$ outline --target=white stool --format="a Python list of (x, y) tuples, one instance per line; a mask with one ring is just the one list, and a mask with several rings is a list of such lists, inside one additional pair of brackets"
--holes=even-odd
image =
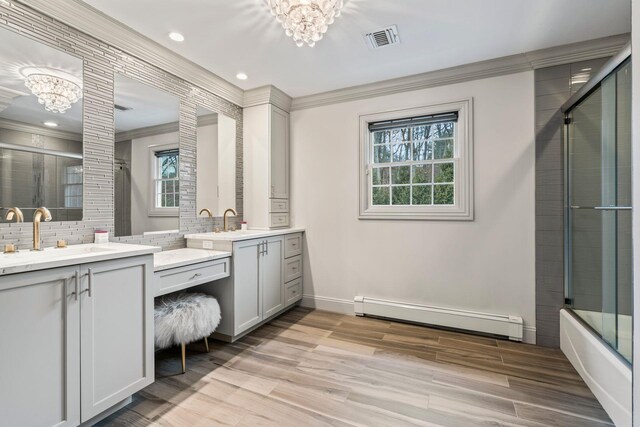
[(155, 344), (158, 348), (162, 349), (177, 345), (181, 345), (182, 363), (182, 373), (186, 373), (186, 344), (204, 338), (207, 351), (209, 351), (208, 336), (213, 333), (219, 324), (221, 317), (220, 307), (216, 299), (212, 296), (201, 293), (175, 293), (156, 298), (155, 303)]

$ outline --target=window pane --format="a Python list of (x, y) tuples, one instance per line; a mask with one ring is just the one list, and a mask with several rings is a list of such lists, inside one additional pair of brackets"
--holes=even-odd
[(391, 140), (391, 136), (390, 131), (378, 131), (373, 133), (373, 143), (376, 144), (382, 144), (389, 143)]
[(455, 123), (453, 122), (445, 122), (447, 123), (442, 123), (434, 125), (434, 137), (439, 138), (446, 138), (453, 137), (454, 133), (454, 129)]
[(434, 188), (434, 204), (441, 205), (449, 205), (454, 203), (454, 185), (436, 185)]
[(434, 179), (436, 183), (454, 183), (454, 163), (442, 163), (440, 164), (434, 164)]
[(391, 142), (400, 142), (409, 141), (410, 139), (410, 128), (402, 128), (398, 129), (395, 129), (391, 130)]
[(413, 128), (413, 140), (416, 141), (420, 141), (425, 140), (430, 138), (432, 134), (432, 126), (428, 125), (429, 126), (417, 126)]
[(391, 150), (390, 145), (382, 145), (378, 146), (374, 146), (374, 163), (385, 163), (390, 162), (390, 156)]
[(174, 182), (174, 191), (175, 193), (179, 193), (179, 181), (177, 180), (175, 181)]
[(372, 168), (372, 185), (389, 185), (389, 167), (384, 167), (382, 168)]
[(446, 139), (444, 140), (439, 140), (434, 142), (434, 159), (445, 159), (453, 157), (453, 139)]
[(392, 169), (392, 184), (410, 184), (410, 166), (401, 166), (397, 167), (390, 168)]
[(172, 181), (166, 181), (164, 182), (165, 186), (165, 190), (164, 192), (168, 193), (172, 193), (174, 190), (174, 182)]
[(174, 207), (179, 207), (179, 194), (177, 193), (175, 194), (174, 195)]
[(428, 164), (426, 165), (417, 165), (413, 166), (413, 183), (432, 183), (432, 165)]
[(422, 141), (420, 142), (415, 142), (413, 145), (413, 160), (417, 161), (426, 160), (431, 160), (433, 153), (433, 141)]
[(432, 204), (432, 188), (431, 184), (426, 186), (412, 186), (412, 205), (428, 205)]
[(393, 205), (410, 205), (410, 186), (397, 186), (392, 188), (392, 201)]
[(373, 187), (373, 205), (389, 205), (389, 187)]
[(411, 143), (401, 144), (393, 145), (393, 162), (405, 162), (411, 160)]

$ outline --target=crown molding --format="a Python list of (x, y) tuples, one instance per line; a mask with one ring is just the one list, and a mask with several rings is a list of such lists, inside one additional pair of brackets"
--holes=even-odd
[(73, 141), (76, 142), (82, 142), (83, 140), (82, 134), (48, 128), (18, 121), (11, 120), (3, 118), (0, 118), (0, 128), (5, 129), (50, 137)]
[(525, 54), (533, 69), (543, 68), (599, 58), (613, 56), (625, 47), (630, 41), (630, 33), (626, 33), (598, 39), (564, 45), (528, 52)]
[[(115, 136), (115, 142), (119, 142), (159, 135), (171, 133), (179, 131), (179, 122), (171, 122), (168, 123), (135, 129), (128, 131), (117, 132)], [(179, 138), (176, 134), (176, 140)]]
[(415, 75), (300, 97), (292, 99), (291, 111), (382, 96), (440, 86), (499, 76), (585, 60), (611, 56), (623, 48), (630, 41), (630, 33), (528, 52), (424, 73)]
[(233, 103), (241, 106), (243, 101), (243, 90), (204, 68), (165, 47), (96, 9), (81, 0), (14, 0), (49, 16), (98, 40), (109, 44), (129, 54), (152, 64), (190, 83), (200, 87)]
[(268, 85), (245, 91), (243, 102), (243, 107), (247, 108), (248, 107), (266, 104), (272, 104), (281, 109), (287, 112), (291, 111), (292, 98), (283, 91), (272, 85)]

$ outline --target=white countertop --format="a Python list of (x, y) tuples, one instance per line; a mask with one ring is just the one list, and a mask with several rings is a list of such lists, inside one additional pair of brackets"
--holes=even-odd
[(215, 232), (192, 234), (188, 234), (184, 236), (187, 239), (196, 240), (219, 241), (231, 242), (238, 241), (282, 235), (287, 234), (305, 232), (304, 228), (286, 228), (288, 229), (266, 230), (249, 230), (243, 231), (241, 230), (215, 233)]
[(154, 271), (156, 272), (179, 267), (198, 263), (217, 259), (231, 257), (232, 253), (231, 252), (212, 250), (185, 248), (160, 252), (154, 254)]
[(149, 254), (161, 251), (161, 247), (116, 243), (111, 242), (103, 244), (90, 244), (72, 245), (66, 248), (46, 248), (42, 251), (35, 251), (25, 250), (10, 254), (0, 253), (0, 276), (5, 275), (74, 265)]

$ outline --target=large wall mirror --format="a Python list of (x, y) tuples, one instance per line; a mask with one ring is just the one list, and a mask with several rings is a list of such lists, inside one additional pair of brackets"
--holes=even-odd
[(205, 208), (210, 210), (213, 216), (222, 216), (225, 210), (229, 208), (236, 209), (236, 121), (231, 118), (199, 106), (197, 110), (197, 191), (196, 204), (198, 212)]
[(4, 208), (18, 207), (23, 213), (25, 221), (30, 222), (35, 209), (44, 206), (48, 208), (54, 221), (78, 221), (83, 219), (83, 155), (82, 120), (83, 116), (82, 85), (83, 65), (81, 59), (45, 45), (8, 30), (0, 29), (0, 121), (0, 222), (6, 222)]
[(180, 227), (180, 196), (179, 165), (180, 161), (179, 132), (179, 98), (166, 92), (118, 74), (115, 77), (115, 158), (114, 162), (115, 236), (141, 235), (162, 232), (177, 232)]

